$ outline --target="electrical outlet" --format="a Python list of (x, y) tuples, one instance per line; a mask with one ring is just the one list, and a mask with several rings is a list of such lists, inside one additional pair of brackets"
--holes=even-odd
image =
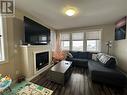
[(19, 71), (17, 69), (16, 74), (17, 75), (19, 75)]

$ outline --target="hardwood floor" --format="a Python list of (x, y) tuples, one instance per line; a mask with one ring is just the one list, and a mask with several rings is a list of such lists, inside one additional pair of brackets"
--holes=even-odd
[(48, 71), (45, 72), (41, 74), (32, 80), (31, 82), (35, 83), (44, 87), (46, 87), (54, 91), (53, 94), (54, 95), (127, 95), (127, 89), (125, 88), (119, 88), (107, 86), (105, 85), (92, 82), (90, 80), (88, 77), (87, 70), (83, 69), (85, 68), (74, 67), (73, 70), (73, 71), (69, 79), (65, 85), (63, 86), (59, 84), (52, 82), (48, 80)]

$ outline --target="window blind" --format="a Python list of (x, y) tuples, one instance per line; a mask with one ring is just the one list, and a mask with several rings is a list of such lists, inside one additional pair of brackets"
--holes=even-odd
[(90, 32), (86, 32), (86, 39), (89, 40), (94, 40), (101, 39), (101, 31), (92, 31)]
[(70, 40), (70, 34), (68, 33), (61, 33), (61, 40), (66, 40), (64, 41), (69, 40)]
[(83, 32), (81, 33), (72, 33), (72, 40), (83, 40), (84, 38), (84, 33)]

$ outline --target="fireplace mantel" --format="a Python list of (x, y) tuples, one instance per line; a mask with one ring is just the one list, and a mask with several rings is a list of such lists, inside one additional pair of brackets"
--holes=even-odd
[[(21, 45), (21, 49), (22, 59), (22, 71), (24, 75), (25, 75), (27, 80), (30, 80), (46, 70), (50, 67), (51, 67), (51, 57), (52, 59), (51, 54), (51, 50), (50, 45)], [(49, 61), (48, 65), (41, 69), (42, 70), (36, 71), (35, 70), (35, 54), (37, 53), (44, 52), (47, 51), (49, 52)]]

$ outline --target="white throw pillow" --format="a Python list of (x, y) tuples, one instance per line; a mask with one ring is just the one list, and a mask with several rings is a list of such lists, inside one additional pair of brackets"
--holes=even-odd
[(97, 61), (97, 54), (92, 54), (92, 60)]

